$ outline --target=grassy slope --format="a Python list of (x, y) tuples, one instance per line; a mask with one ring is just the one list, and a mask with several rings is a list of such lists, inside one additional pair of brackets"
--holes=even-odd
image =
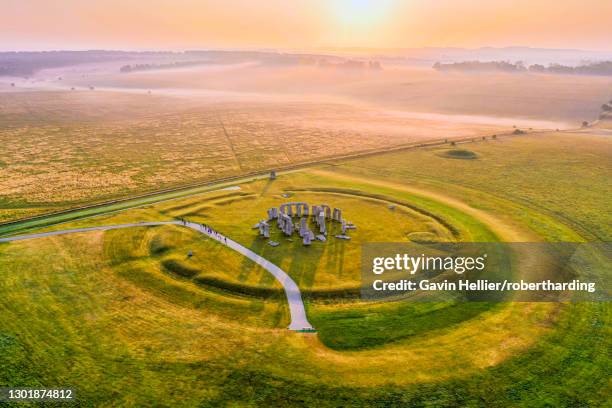
[[(192, 405), (198, 401), (217, 406), (230, 401), (261, 405), (290, 405), (304, 403), (323, 405), (371, 404), (456, 405), (505, 405), (552, 406), (601, 405), (609, 393), (610, 308), (607, 304), (521, 305), (477, 312), (474, 318), (455, 324), (452, 313), (440, 313), (434, 320), (428, 309), (393, 315), (383, 310), (367, 312), (372, 324), (387, 334), (404, 333), (405, 339), (377, 350), (336, 354), (305, 338), (274, 334), (263, 324), (239, 324), (248, 314), (232, 306), (233, 319), (223, 319), (224, 306), (219, 314), (204, 313), (188, 303), (180, 303), (180, 292), (159, 293), (165, 287), (150, 288), (151, 278), (138, 281), (120, 275), (135, 270), (110, 267), (99, 238), (82, 241), (65, 237), (2, 247), (3, 295), (3, 328), (0, 346), (10, 358), (2, 360), (5, 383), (30, 384), (68, 381), (79, 385), (91, 402), (112, 399), (117, 403), (154, 404), (169, 396), (179, 404)], [(607, 187), (599, 174), (606, 169), (588, 170), (593, 162), (606, 165), (605, 144), (596, 149), (556, 149), (559, 144), (516, 139), (500, 148), (491, 144), (469, 146), (480, 154), (478, 160), (448, 160), (455, 167), (447, 170), (424, 152), (409, 152), (335, 168), (339, 174), (384, 175), (376, 193), (391, 194), (432, 209), (462, 226), (470, 237), (487, 238), (487, 228), (477, 228), (478, 222), (445, 204), (385, 185), (390, 180), (444, 191), (504, 220), (533, 230), (536, 235), (548, 240), (580, 240), (592, 225), (598, 234), (607, 234), (607, 201), (588, 191), (605, 192)], [(348, 332), (347, 316), (355, 305), (312, 305), (308, 313), (327, 313), (338, 308), (335, 322), (329, 323), (329, 331)], [(543, 163), (552, 149), (560, 161), (574, 159), (573, 174), (557, 168), (557, 181), (551, 184)], [(209, 299), (211, 294), (173, 276), (165, 285), (180, 285)], [(354, 179), (334, 182), (337, 188), (358, 187), (368, 190), (374, 187)], [(534, 150), (528, 167), (517, 170), (512, 160)], [(320, 175), (296, 174), (295, 187), (315, 182)], [(113, 216), (128, 219), (150, 216), (150, 208)], [(356, 335), (345, 340), (360, 346), (379, 339)], [(563, 189), (575, 182), (576, 170), (588, 187), (576, 186), (577, 194)], [(511, 195), (529, 180), (529, 200)], [(555, 215), (580, 230), (579, 234), (555, 220)], [(275, 324), (279, 312), (272, 309), (266, 324)], [(567, 201), (585, 190), (584, 202)], [(33, 326), (21, 317), (25, 315), (41, 323)], [(185, 253), (188, 246), (176, 246), (176, 255)], [(468, 187), (453, 188), (446, 179)], [(40, 264), (41, 247), (45, 255), (45, 268)], [(220, 345), (220, 352), (209, 350), (211, 344)], [(120, 233), (107, 242), (127, 238)], [(69, 355), (75, 355), (70, 364), (63, 363)], [(355, 326), (368, 327), (358, 319)], [(51, 322), (60, 321), (55, 329)], [(168, 278), (161, 270), (158, 276)]]
[[(340, 166), (339, 171), (345, 170), (352, 174), (362, 174), (367, 177), (377, 176), (389, 180), (443, 190), (449, 189), (468, 199), (481, 196), (469, 193), (470, 189), (489, 194), (495, 198), (505, 198), (523, 206), (532, 206), (539, 212), (558, 219), (589, 239), (610, 240), (612, 236), (606, 209), (610, 206), (612, 170), (612, 144), (609, 136), (577, 133), (548, 133), (535, 136), (526, 136), (464, 145), (480, 157), (475, 160), (451, 160), (437, 155), (442, 149), (425, 149), (397, 154), (391, 154), (349, 162)], [(507, 215), (520, 218), (518, 211)], [(478, 200), (472, 200), (473, 206), (480, 207)]]

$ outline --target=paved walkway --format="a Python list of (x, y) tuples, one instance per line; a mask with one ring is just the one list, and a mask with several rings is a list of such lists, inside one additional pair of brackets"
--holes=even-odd
[(300, 291), (298, 286), (289, 275), (277, 266), (249, 249), (234, 241), (214, 231), (210, 231), (199, 224), (190, 222), (184, 223), (180, 221), (168, 221), (166, 222), (146, 222), (71, 229), (0, 238), (0, 243), (53, 236), (92, 231), (109, 230), (132, 227), (155, 226), (173, 224), (187, 227), (197, 231), (209, 237), (244, 255), (268, 271), (280, 282), (284, 289), (286, 294), (290, 310), (291, 320), (289, 327), (290, 330), (313, 330), (312, 326), (308, 321), (305, 310)]

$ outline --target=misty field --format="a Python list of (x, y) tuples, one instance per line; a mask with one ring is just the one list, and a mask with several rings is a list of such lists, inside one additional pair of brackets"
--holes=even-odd
[[(611, 86), (610, 78), (566, 75), (482, 73), (477, 75), (390, 66), (381, 71), (345, 71), (314, 67), (237, 64), (119, 74), (115, 66), (43, 70), (32, 78), (15, 78), (15, 87), (0, 85), (0, 222), (116, 198), (232, 176), (244, 176), (231, 183), (202, 186), (0, 228), (1, 234), (183, 218), (209, 225), (281, 267), (299, 284), (315, 334), (288, 332), (289, 312), (281, 286), (268, 272), (237, 253), (182, 226), (170, 225), (85, 233), (0, 244), (0, 384), (14, 386), (74, 386), (83, 405), (140, 406), (351, 406), (604, 406), (610, 397), (610, 303), (365, 302), (360, 297), (362, 243), (376, 242), (608, 242), (612, 234), (609, 223), (612, 145), (608, 117), (595, 122)], [(332, 224), (329, 242), (305, 248), (299, 239), (287, 239), (272, 227), (272, 238), (281, 244), (273, 248), (252, 229), (273, 205), (300, 200), (342, 208), (344, 218), (356, 224), (349, 242), (331, 237), (340, 227)], [(577, 277), (596, 275), (605, 283), (610, 275), (608, 254), (597, 253), (592, 267), (576, 268)], [(447, 139), (448, 143), (350, 159), (337, 157)], [(279, 173), (276, 180), (244, 174), (309, 162), (307, 167)], [(522, 262), (511, 272), (528, 277), (542, 265)]]
[[(606, 136), (581, 133), (551, 133), (464, 144), (460, 148), (474, 153), (476, 158), (458, 159), (444, 155), (446, 148), (426, 149), (381, 155), (281, 174), (276, 181), (257, 180), (239, 183), (240, 190), (210, 192), (56, 226), (50, 229), (183, 217), (208, 224), (278, 263), (299, 283), (307, 299), (307, 314), (319, 331), (317, 335), (287, 332), (288, 315), (283, 295), (267, 273), (226, 248), (178, 226), (140, 228), (55, 237), (0, 245), (0, 272), (4, 277), (0, 286), (1, 356), (1, 381), (11, 385), (72, 384), (89, 404), (160, 405), (162, 396), (174, 406), (263, 405), (337, 405), (604, 406), (609, 396), (610, 303), (370, 303), (342, 295), (358, 279), (357, 248), (362, 241), (385, 240), (384, 228), (391, 230), (388, 240), (408, 242), (415, 233), (427, 232), (433, 240), (487, 241), (606, 241), (611, 233), (607, 217), (609, 202), (610, 139)], [(268, 206), (295, 198), (340, 205), (346, 217), (358, 225), (353, 241), (319, 244), (307, 249), (283, 238), (278, 248), (267, 247), (251, 228)], [(398, 203), (396, 211), (389, 210), (388, 203)]]
[(136, 95), (78, 91), (74, 93), (58, 92), (4, 94), (0, 104), (0, 139), (4, 143), (0, 155), (0, 220), (7, 220), (109, 198), (242, 174), (248, 172), (285, 166), (363, 151), (368, 151), (425, 140), (440, 139), (452, 136), (481, 135), (499, 131), (502, 127), (459, 124), (449, 127), (439, 120), (378, 117), (375, 111), (339, 104), (280, 103), (276, 102), (225, 104), (202, 104), (195, 100), (166, 96)]
[(43, 70), (31, 79), (16, 78), (14, 88), (3, 80), (0, 93), (0, 222), (110, 199), (198, 182), (361, 152), (367, 152), (435, 140), (486, 136), (513, 131), (515, 126), (525, 130), (575, 128), (584, 120), (591, 121), (597, 117), (601, 103), (609, 98), (610, 80), (606, 78), (553, 75), (470, 74), (440, 73), (430, 69), (391, 67), (379, 72), (357, 72), (301, 67), (276, 67), (239, 64), (200, 68), (137, 72), (121, 75), (115, 66)]

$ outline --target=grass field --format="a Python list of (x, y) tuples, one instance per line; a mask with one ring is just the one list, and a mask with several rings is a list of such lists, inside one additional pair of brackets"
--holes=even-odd
[[(109, 91), (56, 91), (3, 93), (0, 105), (0, 137), (3, 147), (0, 151), (0, 222), (122, 196), (161, 189), (336, 156), (434, 139), (476, 136), (511, 130), (511, 125), (459, 123), (449, 125), (439, 118), (406, 118), (399, 115), (382, 115), (374, 109), (332, 101), (315, 104), (307, 101), (278, 101), (272, 100), (213, 103), (207, 99), (169, 95), (132, 94)], [(333, 140), (346, 140), (350, 142), (337, 143)]]
[[(46, 228), (54, 229), (181, 217), (208, 224), (278, 264), (298, 282), (306, 297), (308, 317), (319, 331), (317, 335), (287, 332), (288, 312), (278, 285), (265, 271), (231, 251), (178, 226), (169, 226), (109, 231), (0, 244), (0, 383), (10, 385), (73, 385), (86, 405), (141, 405), (204, 406), (235, 405), (296, 405), (339, 406), (353, 404), (439, 406), (605, 406), (611, 394), (610, 326), (612, 313), (609, 303), (367, 303), (352, 296), (359, 281), (359, 244), (371, 241), (408, 241), (414, 236), (446, 241), (604, 241), (609, 239), (610, 137), (586, 133), (552, 133), (461, 145), (456, 148), (475, 153), (470, 160), (448, 157), (447, 149), (421, 149), (356, 160), (283, 174), (276, 181), (258, 180), (239, 183), (240, 189), (208, 192)], [(346, 218), (358, 225), (350, 242), (335, 240), (308, 248), (275, 235), (281, 246), (274, 248), (267, 246), (250, 227), (265, 216), (265, 209), (291, 199), (340, 206)], [(600, 272), (609, 278), (609, 260)]]
[(577, 128), (583, 120), (591, 121), (597, 117), (602, 102), (609, 100), (609, 78), (555, 75), (526, 75), (440, 73), (430, 69), (391, 67), (381, 72), (368, 74), (298, 67), (255, 67), (247, 65), (144, 72), (121, 74), (111, 67), (43, 71), (29, 79), (17, 78), (13, 88), (5, 78), (0, 86), (0, 222), (146, 192), (337, 156), (432, 140), (486, 136), (513, 131), (515, 126), (525, 129)]

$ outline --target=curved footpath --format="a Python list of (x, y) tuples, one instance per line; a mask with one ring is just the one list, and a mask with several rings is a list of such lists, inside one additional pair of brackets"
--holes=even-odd
[(0, 243), (53, 236), (92, 231), (100, 231), (134, 227), (168, 225), (168, 224), (184, 226), (190, 228), (199, 232), (242, 254), (268, 271), (280, 282), (283, 287), (286, 294), (289, 306), (291, 321), (287, 329), (294, 330), (312, 330), (314, 329), (307, 319), (305, 310), (300, 291), (298, 286), (288, 274), (271, 262), (238, 243), (214, 231), (210, 232), (201, 225), (193, 222), (169, 221), (164, 222), (147, 222), (91, 227), (63, 230), (0, 238)]

